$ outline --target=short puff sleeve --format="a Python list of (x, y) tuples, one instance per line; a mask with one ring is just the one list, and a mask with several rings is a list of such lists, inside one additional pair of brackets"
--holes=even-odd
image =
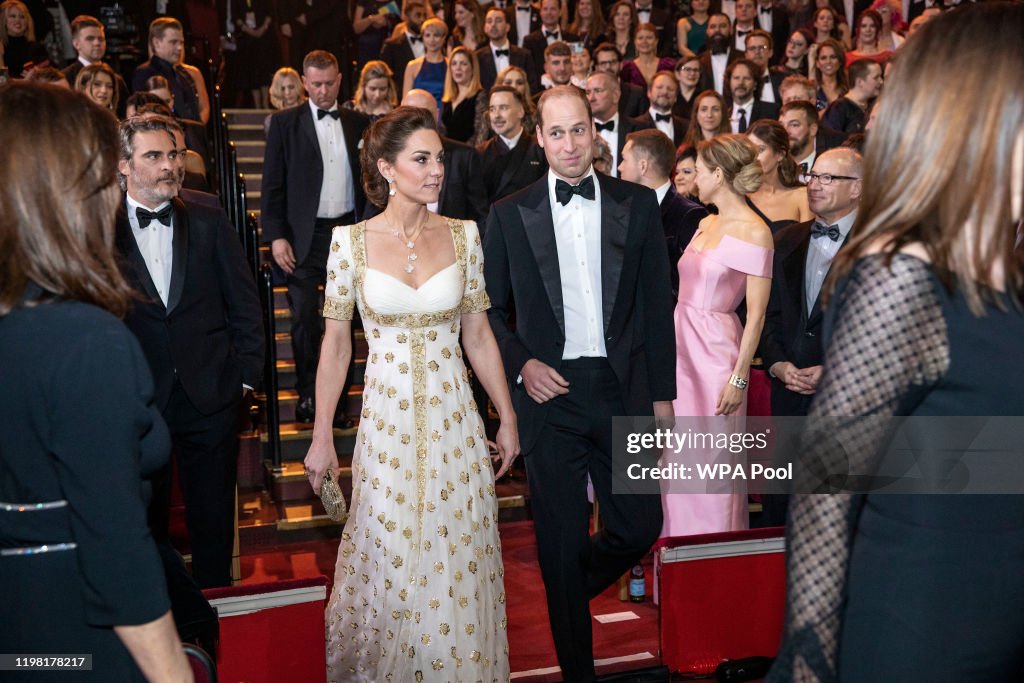
[(355, 303), (354, 280), (354, 270), (351, 241), (351, 226), (336, 226), (333, 231), (327, 264), (323, 317), (344, 321), (353, 319)]
[(464, 221), (464, 235), (466, 248), (465, 281), (464, 295), (461, 304), (461, 313), (472, 313), (483, 312), (489, 309), (491, 304), (485, 288), (483, 251), (481, 239), (477, 225), (474, 221)]

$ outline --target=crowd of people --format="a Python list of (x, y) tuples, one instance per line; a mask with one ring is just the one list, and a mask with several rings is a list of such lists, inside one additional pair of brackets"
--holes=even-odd
[[(1024, 330), (1024, 272), (1019, 249), (1024, 180), (1024, 107), (1020, 106), (1022, 4), (995, 2), (944, 12), (909, 2), (920, 35), (900, 39), (900, 2), (812, 7), (696, 0), (678, 21), (664, 8), (621, 0), (610, 8), (582, 0), (571, 10), (556, 0), (483, 9), (473, 0), (454, 3), (450, 28), (437, 6), (411, 0), (357, 5), (352, 26), (362, 66), (351, 100), (342, 101), (342, 67), (328, 42), (271, 79), (261, 200), (261, 236), (287, 285), (300, 422), (314, 423), (305, 469), (314, 492), (338, 466), (332, 427), (357, 425), (352, 500), (327, 611), (327, 668), (336, 680), (509, 679), (507, 620), (495, 484), (522, 451), (556, 655), (566, 681), (595, 681), (589, 600), (611, 585), (661, 538), (748, 528), (748, 491), (734, 484), (701, 494), (614, 495), (612, 416), (691, 417), (743, 432), (751, 383), (770, 383), (770, 412), (777, 416), (1021, 414), (1016, 363), (992, 373), (991, 359), (1012, 356)], [(243, 397), (260, 384), (264, 342), (255, 283), (215, 196), (202, 192), (202, 167), (188, 168), (190, 153), (203, 159), (210, 100), (200, 71), (184, 62), (184, 26), (161, 16), (149, 25), (149, 58), (126, 80), (103, 62), (104, 24), (85, 14), (69, 22), (77, 60), (60, 73), (37, 66), (0, 89), (3, 143), (22, 154), (0, 165), (4, 217), (0, 232), (0, 349), (18, 361), (0, 393), (19, 427), (1, 434), (0, 514), (41, 514), (39, 524), (0, 526), (0, 574), (25, 597), (55, 573), (75, 577), (48, 602), (4, 604), (20, 652), (87, 634), (125, 675), (188, 681), (173, 625), (204, 611), (197, 589), (229, 584), (237, 419)], [(764, 521), (788, 529), (788, 603), (783, 644), (769, 680), (865, 680), (1010, 679), (1024, 668), (1024, 595), (1011, 579), (1022, 572), (1024, 511), (1018, 497), (885, 496), (844, 491), (827, 495), (764, 496)], [(167, 540), (171, 443), (175, 447), (193, 553), (191, 578)], [(369, 344), (361, 412), (343, 415), (358, 325)], [(887, 435), (840, 430), (811, 452), (839, 443), (866, 469)], [(271, 6), (234, 4), (251, 51), (276, 21)], [(926, 86), (958, 73), (988, 134), (966, 137), (962, 93)], [(23, 35), (27, 6), (5, 0), (2, 38)], [(121, 488), (86, 472), (95, 456), (121, 473)], [(55, 205), (38, 191), (59, 179), (76, 201)], [(111, 546), (127, 559), (119, 572), (104, 572), (97, 559)], [(146, 581), (146, 601), (124, 594), (125, 572)], [(44, 635), (59, 601), (83, 605)], [(588, 485), (601, 508), (602, 529), (590, 533)], [(290, 22), (292, 37), (321, 27), (303, 13)], [(491, 441), (481, 416), (488, 403), (499, 419)], [(694, 459), (718, 463), (721, 451), (693, 454)], [(67, 138), (72, 120), (88, 133)]]

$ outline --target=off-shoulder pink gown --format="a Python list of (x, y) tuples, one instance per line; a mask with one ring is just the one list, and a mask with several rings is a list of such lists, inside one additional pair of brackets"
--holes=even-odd
[[(725, 235), (716, 246), (698, 250), (692, 244), (686, 248), (678, 263), (680, 280), (678, 300), (675, 308), (677, 397), (673, 404), (675, 415), (707, 419), (688, 420), (676, 428), (721, 432), (724, 427), (733, 433), (745, 428), (746, 393), (740, 406), (733, 416), (713, 418), (720, 393), (731, 375), (737, 358), (743, 329), (735, 310), (745, 296), (747, 274), (771, 278), (773, 250)], [(667, 493), (663, 496), (664, 518), (663, 536), (678, 536), (735, 530), (749, 528), (746, 486), (742, 479), (720, 483), (717, 489), (728, 493)], [(691, 451), (687, 452), (687, 463), (738, 462), (743, 456), (719, 451)]]

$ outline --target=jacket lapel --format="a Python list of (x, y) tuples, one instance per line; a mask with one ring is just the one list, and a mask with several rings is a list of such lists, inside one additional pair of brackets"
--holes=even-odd
[(171, 203), (174, 208), (174, 217), (172, 251), (172, 266), (167, 309), (168, 313), (172, 312), (181, 300), (187, 264), (190, 227), (188, 214), (184, 204), (179, 198), (174, 198)]
[(149, 300), (163, 307), (163, 305), (132, 231), (128, 218), (126, 205), (123, 201), (116, 218), (116, 239), (120, 253), (130, 271), (127, 275), (130, 281), (143, 290)]
[(632, 196), (627, 196), (621, 200), (612, 196), (610, 180), (602, 174), (594, 173), (601, 186), (601, 258), (602, 302), (604, 330), (608, 332), (617, 297), (623, 264), (632, 200)]
[(519, 208), (524, 229), (540, 273), (542, 281), (552, 309), (564, 338), (565, 331), (564, 308), (557, 248), (548, 190), (547, 174), (535, 182), (530, 191), (530, 197)]

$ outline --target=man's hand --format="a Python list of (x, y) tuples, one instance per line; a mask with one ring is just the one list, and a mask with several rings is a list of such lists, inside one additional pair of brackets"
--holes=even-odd
[(529, 359), (521, 370), (522, 383), (529, 396), (538, 403), (543, 403), (557, 396), (569, 393), (569, 384), (561, 375), (548, 365), (536, 359)]
[(272, 255), (275, 261), (282, 270), (289, 274), (293, 273), (296, 265), (294, 254), (292, 247), (288, 240), (283, 238), (279, 238), (272, 241), (271, 248)]

